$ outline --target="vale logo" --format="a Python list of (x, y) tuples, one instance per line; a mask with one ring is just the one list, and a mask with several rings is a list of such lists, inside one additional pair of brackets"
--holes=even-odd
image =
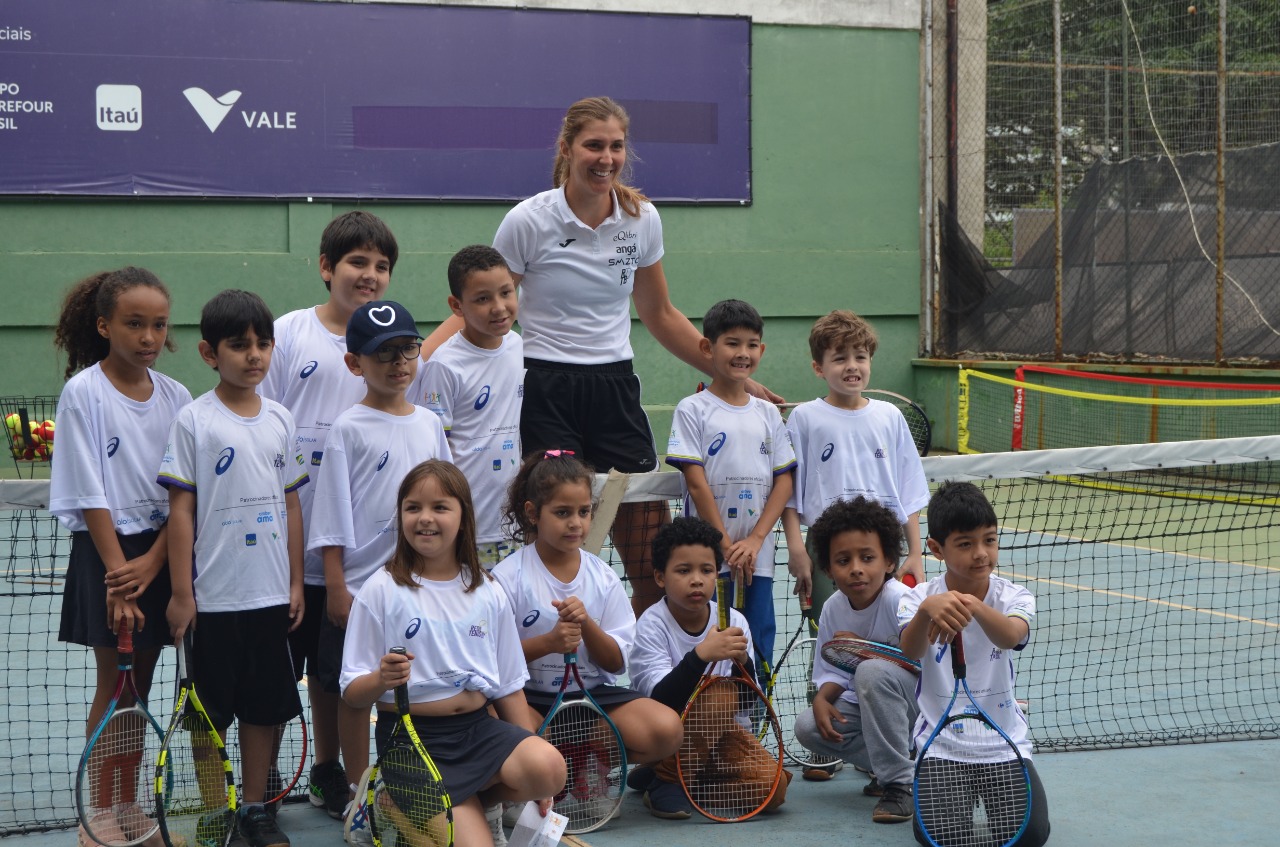
[(242, 92), (234, 90), (229, 91), (219, 97), (215, 97), (199, 87), (191, 87), (183, 91), (184, 95), (211, 132), (216, 131), (241, 96)]

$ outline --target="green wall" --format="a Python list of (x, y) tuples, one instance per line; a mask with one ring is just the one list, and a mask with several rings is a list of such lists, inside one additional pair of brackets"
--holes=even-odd
[[(676, 306), (696, 319), (718, 298), (739, 297), (755, 304), (766, 318), (766, 352), (759, 379), (790, 399), (810, 399), (823, 388), (810, 369), (806, 334), (814, 318), (835, 307), (853, 308), (873, 320), (882, 337), (872, 384), (911, 392), (911, 359), (918, 354), (919, 268), (919, 36), (917, 32), (756, 25), (752, 32), (753, 205), (746, 207), (663, 207), (667, 274)], [(218, 289), (236, 287), (259, 291), (278, 313), (315, 303), (326, 295), (315, 264), (323, 225), (350, 204), (250, 201), (156, 200), (120, 201), (0, 198), (0, 282), (6, 295), (0, 324), (0, 395), (58, 393), (63, 366), (50, 342), (61, 293), (75, 280), (102, 269), (137, 263), (152, 269), (173, 289), (176, 355), (163, 355), (158, 366), (200, 394), (214, 383), (195, 352), (199, 307)], [(508, 206), (366, 203), (363, 207), (385, 218), (402, 245), (389, 296), (404, 302), (425, 325), (446, 316), (444, 268), (457, 247), (490, 240)], [(670, 419), (664, 411), (693, 389), (700, 375), (659, 349), (637, 321), (632, 338), (660, 446)]]

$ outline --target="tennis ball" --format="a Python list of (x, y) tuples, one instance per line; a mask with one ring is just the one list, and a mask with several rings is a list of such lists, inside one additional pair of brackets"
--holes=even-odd
[(29, 438), (29, 442), (34, 445), (38, 445), (43, 443), (43, 439), (40, 433), (40, 425), (36, 422), (33, 421), (28, 423)]
[(47, 461), (51, 458), (51, 453), (47, 444), (41, 443), (34, 448), (34, 460), (39, 461)]
[(5, 418), (5, 422), (10, 432), (15, 438), (19, 436), (21, 431), (21, 419), (18, 413), (11, 413)]
[(54, 440), (55, 423), (51, 420), (44, 420), (37, 428), (37, 433), (41, 440), (47, 443)]
[(20, 447), (15, 445), (11, 447), (11, 452), (14, 459), (20, 460), (23, 455), (23, 449)]

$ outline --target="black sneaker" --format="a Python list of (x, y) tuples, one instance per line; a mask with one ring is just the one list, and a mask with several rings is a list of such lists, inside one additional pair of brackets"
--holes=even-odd
[(629, 769), (626, 781), (629, 788), (642, 793), (649, 790), (655, 778), (654, 768), (640, 764)]
[(244, 807), (239, 814), (238, 825), (240, 836), (249, 847), (290, 847), (290, 840), (278, 827), (276, 822), (261, 804)]
[(342, 820), (351, 793), (346, 778), (345, 770), (337, 760), (315, 764), (310, 771), (309, 799), (313, 806), (324, 809), (329, 816), (337, 820)]
[(878, 781), (876, 777), (872, 776), (868, 782), (864, 786), (862, 790), (862, 795), (870, 797), (880, 797), (884, 795), (885, 789)]
[(883, 793), (873, 811), (872, 818), (873, 822), (882, 823), (901, 823), (912, 819), (914, 812), (913, 797), (910, 786), (899, 784), (889, 784), (883, 786)]
[(643, 799), (644, 804), (654, 817), (670, 820), (681, 820), (690, 818), (693, 810), (692, 806), (681, 785), (674, 783), (669, 783), (655, 780), (652, 787), (644, 794)]

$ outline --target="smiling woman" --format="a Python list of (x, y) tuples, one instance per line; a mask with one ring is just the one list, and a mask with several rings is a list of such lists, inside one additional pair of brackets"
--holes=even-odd
[[(705, 373), (709, 365), (699, 349), (701, 334), (671, 302), (662, 262), (664, 250), (661, 217), (643, 194), (628, 183), (630, 118), (620, 104), (607, 97), (590, 97), (574, 103), (566, 112), (556, 144), (552, 189), (525, 200), (506, 214), (493, 242), (508, 264), (521, 291), (520, 315), (527, 367), (521, 421), (522, 450), (526, 455), (548, 449), (570, 449), (596, 471), (649, 472), (657, 469), (656, 452), (648, 420), (641, 405), (639, 381), (632, 368), (630, 304), (652, 335), (674, 356)], [(665, 505), (622, 504), (614, 528), (614, 541), (631, 581), (633, 609), (639, 614), (660, 597), (645, 559), (652, 535), (666, 519)], [(426, 344), (430, 350), (458, 329), (459, 322), (446, 322)], [(753, 382), (751, 393), (781, 400)]]

